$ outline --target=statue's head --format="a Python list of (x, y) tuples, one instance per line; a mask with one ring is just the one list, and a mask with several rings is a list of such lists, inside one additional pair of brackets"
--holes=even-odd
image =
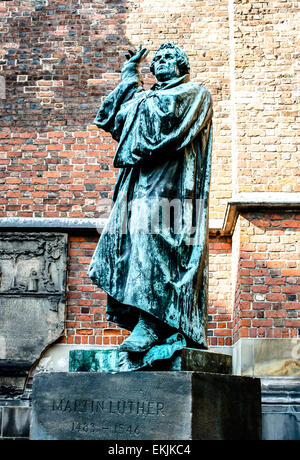
[(151, 63), (150, 68), (151, 72), (155, 75), (158, 81), (167, 81), (177, 77), (179, 77), (189, 73), (190, 69), (188, 57), (184, 50), (181, 49), (177, 46), (170, 42), (161, 45), (156, 52), (154, 57)]

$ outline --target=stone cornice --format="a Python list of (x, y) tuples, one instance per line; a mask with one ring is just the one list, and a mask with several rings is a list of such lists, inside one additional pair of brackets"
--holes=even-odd
[(265, 192), (259, 192), (257, 193), (241, 193), (236, 195), (228, 201), (222, 226), (214, 228), (210, 225), (210, 232), (213, 234), (217, 234), (223, 236), (230, 236), (233, 234), (238, 217), (242, 211), (253, 210), (266, 210), (277, 209), (289, 211), (298, 210), (300, 209), (300, 193), (271, 192), (273, 193)]

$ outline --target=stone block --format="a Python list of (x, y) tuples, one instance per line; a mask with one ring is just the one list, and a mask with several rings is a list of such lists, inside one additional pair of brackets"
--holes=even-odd
[(191, 440), (255, 440), (261, 438), (261, 425), (260, 380), (251, 378), (227, 375), (181, 371), (151, 372), (151, 371), (117, 373), (39, 373), (33, 378), (32, 413), (30, 439), (35, 440)]
[(233, 358), (234, 366), (233, 373), (239, 375), (260, 377), (263, 376), (286, 376), (293, 377), (300, 376), (299, 340), (286, 338), (287, 339), (256, 339), (242, 338), (233, 346)]

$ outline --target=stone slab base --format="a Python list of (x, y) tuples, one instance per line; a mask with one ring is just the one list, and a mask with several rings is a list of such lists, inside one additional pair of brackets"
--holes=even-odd
[[(217, 353), (209, 351), (189, 348), (185, 348), (182, 350), (175, 352), (172, 358), (154, 362), (150, 369), (153, 371), (194, 371), (225, 374), (232, 374), (232, 357), (221, 353)], [(110, 349), (104, 350), (91, 349), (87, 350), (71, 350), (69, 356), (69, 372), (119, 372), (119, 354), (118, 349)]]
[(261, 403), (260, 380), (251, 378), (208, 373), (176, 371), (160, 372), (139, 372), (117, 373), (59, 373), (37, 374), (33, 381), (31, 431), (29, 439), (36, 440), (201, 440), (256, 440), (261, 438)]

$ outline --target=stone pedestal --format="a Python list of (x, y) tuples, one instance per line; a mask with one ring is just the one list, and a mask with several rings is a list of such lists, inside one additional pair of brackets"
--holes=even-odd
[(260, 380), (252, 378), (218, 374), (186, 371), (148, 372), (107, 373), (60, 373), (38, 374), (33, 378), (32, 413), (30, 440), (128, 440), (132, 441), (147, 440), (256, 440), (261, 438), (261, 407)]

